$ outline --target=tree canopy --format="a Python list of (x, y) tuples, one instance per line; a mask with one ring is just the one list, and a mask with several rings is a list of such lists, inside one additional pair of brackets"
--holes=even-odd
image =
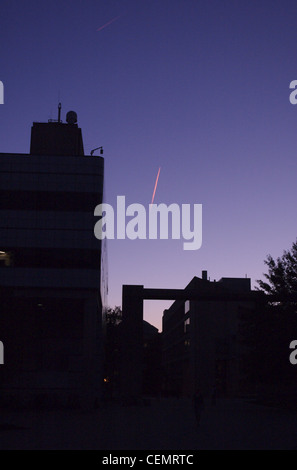
[(282, 256), (274, 260), (272, 256), (269, 254), (264, 262), (268, 267), (268, 273), (264, 274), (267, 281), (258, 280), (259, 288), (268, 294), (279, 294), (283, 295), (290, 294), (297, 294), (297, 240), (293, 244), (291, 250), (284, 251)]
[(108, 307), (106, 311), (106, 324), (116, 326), (122, 321), (122, 311), (120, 306), (116, 306), (113, 308)]
[(241, 340), (245, 347), (245, 352), (242, 357), (242, 369), (245, 373), (246, 387), (251, 390), (256, 390), (262, 397), (263, 402), (274, 404), (278, 403), (287, 406), (295, 406), (295, 392), (297, 384), (296, 372), (289, 360), (290, 350), (289, 346), (292, 340), (296, 338), (295, 334), (297, 327), (296, 302), (285, 299), (288, 294), (297, 294), (297, 241), (292, 244), (292, 248), (284, 251), (282, 256), (275, 259), (270, 255), (263, 261), (268, 268), (268, 272), (264, 275), (266, 280), (258, 280), (258, 289), (269, 295), (280, 295), (284, 300), (280, 302), (259, 303), (252, 312), (244, 312), (241, 316)]

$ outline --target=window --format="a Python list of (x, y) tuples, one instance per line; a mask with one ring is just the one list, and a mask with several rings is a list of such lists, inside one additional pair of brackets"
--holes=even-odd
[(9, 190), (0, 190), (0, 210), (22, 210), (45, 211), (72, 211), (70, 212), (77, 211), (82, 212), (89, 211), (93, 211), (96, 205), (102, 201), (102, 193), (86, 192), (54, 191), (51, 191)]
[(187, 314), (189, 312), (190, 308), (190, 301), (187, 300), (185, 303), (185, 314)]
[(0, 251), (0, 266), (11, 266), (13, 262), (12, 258), (12, 254), (9, 252), (4, 251)]
[(190, 322), (190, 318), (187, 318), (184, 322), (184, 333), (188, 333), (189, 332)]
[(96, 249), (46, 248), (27, 248), (10, 247), (5, 251), (0, 251), (0, 266), (12, 266), (26, 268), (57, 268), (61, 269), (65, 268), (72, 269), (98, 269), (100, 265), (100, 251)]

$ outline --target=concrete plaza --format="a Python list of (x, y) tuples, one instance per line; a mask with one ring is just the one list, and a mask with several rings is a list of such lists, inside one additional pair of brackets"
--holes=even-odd
[(214, 406), (207, 402), (202, 414), (200, 426), (196, 425), (193, 407), (190, 400), (182, 399), (153, 399), (148, 406), (122, 406), (118, 404), (109, 404), (93, 412), (71, 411), (1, 411), (0, 432), (0, 449), (87, 449), (110, 450), (201, 450), (234, 449), (297, 449), (297, 412), (283, 410), (251, 404), (243, 400), (221, 400)]

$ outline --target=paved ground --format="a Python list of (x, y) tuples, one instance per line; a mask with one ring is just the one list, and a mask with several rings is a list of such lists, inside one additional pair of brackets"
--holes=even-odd
[(82, 412), (76, 411), (60, 412), (56, 411), (46, 412), (13, 412), (1, 411), (0, 426), (0, 449), (92, 449), (115, 450), (185, 450), (208, 449), (297, 449), (297, 413), (249, 404), (243, 401), (222, 400), (214, 407), (207, 403), (202, 416), (200, 427), (196, 426), (192, 405), (189, 400), (179, 399), (152, 400), (151, 406), (125, 407), (118, 405), (109, 405), (94, 412)]

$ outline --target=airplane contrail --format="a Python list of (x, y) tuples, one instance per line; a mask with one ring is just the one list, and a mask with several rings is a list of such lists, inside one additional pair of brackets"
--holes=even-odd
[(157, 186), (160, 173), (161, 168), (160, 166), (157, 174), (157, 175), (155, 184), (152, 198), (151, 202), (151, 206), (153, 203), (156, 191)]
[(120, 15), (116, 17), (111, 20), (96, 30), (99, 31), (100, 31), (111, 24), (115, 21), (120, 18)]

